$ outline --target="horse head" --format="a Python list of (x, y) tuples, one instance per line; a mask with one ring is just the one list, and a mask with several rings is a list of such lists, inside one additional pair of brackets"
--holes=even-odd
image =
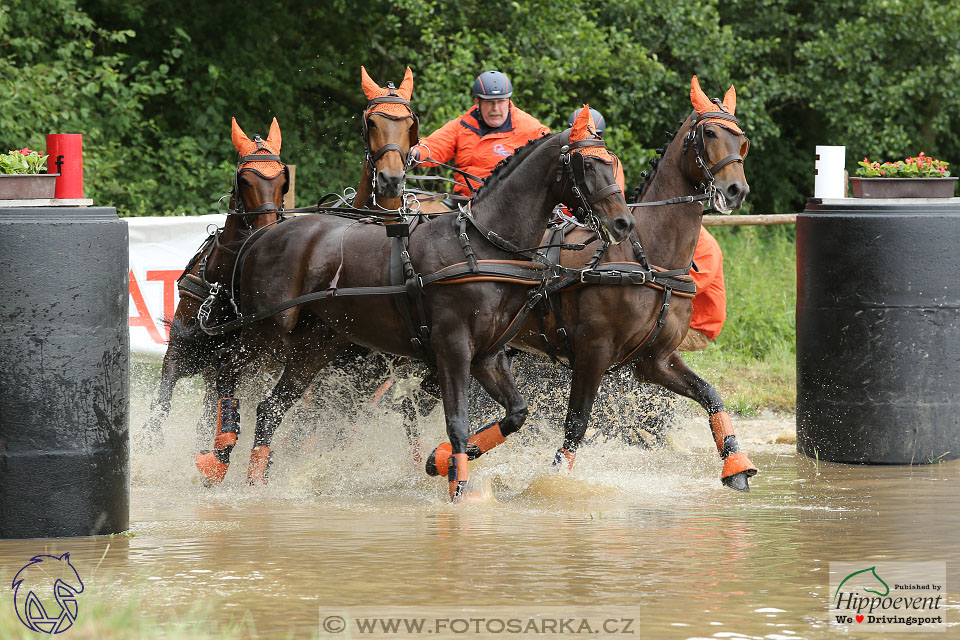
[(258, 134), (251, 140), (243, 131), (233, 117), (232, 122), (232, 141), (239, 154), (239, 158), (231, 194), (230, 210), (232, 214), (242, 216), (248, 228), (255, 229), (271, 224), (277, 220), (283, 208), (283, 198), (289, 187), (289, 172), (285, 164), (280, 161), (281, 133), (275, 117), (271, 123), (268, 136), (264, 141)]
[(740, 209), (750, 189), (743, 172), (743, 163), (749, 148), (749, 143), (735, 118), (736, 94), (733, 84), (727, 91), (722, 102), (718, 99), (709, 99), (701, 89), (697, 77), (693, 76), (691, 83), (690, 98), (694, 109), (685, 123), (686, 133), (681, 129), (683, 136), (683, 165), (686, 176), (703, 192), (713, 196), (713, 207), (722, 214)]
[[(364, 182), (368, 182), (376, 205), (376, 198), (384, 200), (396, 200), (402, 197), (404, 187), (406, 166), (411, 146), (418, 142), (418, 120), (409, 105), (413, 88), (413, 75), (409, 66), (399, 87), (395, 87), (391, 81), (384, 88), (373, 81), (362, 65), (361, 70), (362, 87), (368, 103), (364, 111), (362, 124), (365, 147), (366, 163), (361, 189), (367, 186)], [(383, 208), (397, 208), (388, 206), (381, 201)], [(365, 206), (365, 201), (358, 206)]]
[(617, 184), (616, 176), (619, 159), (606, 149), (604, 142), (598, 134), (588, 105), (584, 105), (574, 121), (569, 133), (569, 144), (562, 149), (561, 161), (567, 178), (562, 201), (577, 217), (595, 229), (604, 241), (616, 244), (627, 238), (636, 223), (627, 206), (622, 188)]
[[(20, 569), (14, 578), (11, 587), (14, 591), (15, 607), (19, 620), (31, 630), (43, 633), (58, 633), (70, 627), (76, 619), (78, 611), (76, 596), (84, 591), (84, 585), (76, 569), (70, 561), (69, 553), (65, 553), (60, 556), (42, 555), (34, 556), (29, 563)], [(59, 607), (59, 611), (52, 609), (50, 600), (46, 600), (39, 595), (51, 589), (54, 600)]]

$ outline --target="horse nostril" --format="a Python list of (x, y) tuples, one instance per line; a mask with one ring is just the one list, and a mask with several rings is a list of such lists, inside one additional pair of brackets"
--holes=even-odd
[(634, 225), (634, 221), (632, 217), (621, 217), (616, 220), (614, 224), (615, 229), (620, 236), (625, 236), (631, 231)]
[(736, 184), (731, 184), (727, 189), (727, 195), (735, 199), (740, 192), (740, 187)]

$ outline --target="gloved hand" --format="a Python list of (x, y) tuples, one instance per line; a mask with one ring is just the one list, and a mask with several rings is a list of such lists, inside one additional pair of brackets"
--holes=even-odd
[(418, 165), (421, 161), (420, 154), (420, 150), (416, 147), (410, 148), (408, 163), (409, 167), (414, 167)]

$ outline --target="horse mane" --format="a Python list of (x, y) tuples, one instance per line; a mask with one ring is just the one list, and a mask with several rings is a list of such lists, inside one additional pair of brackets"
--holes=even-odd
[(529, 155), (547, 139), (555, 134), (545, 133), (540, 137), (530, 140), (524, 145), (516, 149), (512, 155), (506, 157), (498, 163), (487, 178), (481, 183), (473, 197), (474, 203), (478, 202), (482, 194), (486, 194), (491, 188), (511, 174), (522, 162), (525, 157)]
[(673, 132), (667, 131), (666, 136), (671, 140), (662, 147), (656, 149), (657, 156), (649, 159), (651, 169), (647, 172), (642, 172), (643, 182), (635, 189), (635, 201), (639, 202), (655, 176), (668, 147), (676, 137), (686, 122), (688, 118), (686, 118), (680, 122), (677, 130)]

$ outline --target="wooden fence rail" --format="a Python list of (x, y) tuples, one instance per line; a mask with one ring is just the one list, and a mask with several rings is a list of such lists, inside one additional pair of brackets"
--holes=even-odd
[(759, 214), (755, 215), (704, 215), (703, 220), (703, 226), (723, 226), (756, 225), (795, 224), (797, 214)]

